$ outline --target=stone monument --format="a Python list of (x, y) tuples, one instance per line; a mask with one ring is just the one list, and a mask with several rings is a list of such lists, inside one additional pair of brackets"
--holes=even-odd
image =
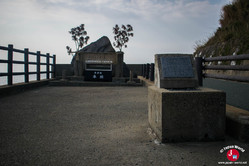
[[(123, 52), (116, 52), (112, 46), (110, 41), (108, 37), (104, 36), (97, 40), (97, 41), (93, 42), (79, 51), (77, 55), (73, 58), (72, 63), (74, 68), (74, 72), (76, 76), (85, 76), (87, 73), (87, 76), (93, 75), (91, 80), (95, 80), (93, 79), (96, 78), (96, 81), (101, 80), (102, 77), (107, 78), (102, 75), (96, 75), (94, 69), (91, 67), (98, 67), (98, 72), (96, 69), (96, 72), (108, 73), (108, 78), (116, 77), (123, 77)], [(86, 71), (89, 69), (86, 67), (90, 67), (89, 70), (90, 72)], [(111, 75), (109, 75), (109, 72), (111, 72)], [(107, 79), (110, 80), (111, 82), (111, 79)], [(105, 68), (108, 67), (108, 69)]]
[(198, 85), (198, 81), (196, 73), (194, 66), (193, 59), (191, 54), (159, 54), (155, 55), (155, 85), (159, 88), (179, 88), (177, 89), (186, 88), (196, 88)]
[(192, 55), (186, 54), (160, 54), (155, 56), (155, 86), (148, 87), (148, 114), (150, 126), (162, 142), (171, 142), (194, 141), (206, 141), (223, 140), (225, 137), (225, 115), (226, 97), (224, 92), (216, 90), (198, 87), (196, 73)]

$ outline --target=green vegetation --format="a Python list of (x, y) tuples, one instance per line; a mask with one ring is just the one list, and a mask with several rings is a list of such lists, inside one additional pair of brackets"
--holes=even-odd
[(220, 26), (216, 31), (213, 36), (210, 37), (205, 43), (196, 45), (195, 51), (194, 55), (197, 56), (210, 57), (231, 55), (235, 53), (236, 54), (244, 54), (249, 53), (249, 0), (234, 0), (232, 3), (227, 5), (222, 8), (222, 12), (221, 17), (219, 21), (220, 22)]

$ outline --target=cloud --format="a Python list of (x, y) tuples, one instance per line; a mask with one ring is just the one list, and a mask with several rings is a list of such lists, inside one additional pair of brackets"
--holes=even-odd
[(217, 28), (219, 19), (221, 6), (230, 0), (222, 0), (218, 1), (212, 0), (114, 0), (43, 0), (0, 0), (0, 30), (1, 41), (0, 45), (12, 43), (17, 43), (21, 48), (28, 47), (38, 50), (42, 48), (44, 51), (57, 53), (59, 57), (56, 59), (60, 62), (65, 61), (66, 63), (70, 62), (70, 57), (66, 56), (66, 45), (74, 45), (68, 32), (71, 28), (77, 26), (82, 23), (86, 24), (86, 29), (90, 37), (90, 43), (104, 35), (108, 36), (113, 41), (112, 28), (115, 24), (131, 24), (134, 28), (134, 32), (135, 36), (128, 42), (128, 48), (124, 50), (127, 55), (126, 60), (130, 63), (139, 63), (137, 58), (130, 58), (133, 56), (140, 57), (141, 62), (148, 60), (157, 52), (165, 52), (169, 51), (174, 52), (180, 51), (190, 53), (192, 52), (191, 42), (193, 46), (196, 40), (201, 40)]
[[(7, 5), (3, 5), (5, 9), (2, 10), (6, 12), (1, 14), (1, 15), (5, 14), (14, 17), (15, 16), (22, 18), (22, 16), (31, 19), (51, 19), (64, 21), (71, 20), (75, 20), (83, 18), (91, 22), (95, 21), (100, 21), (104, 19), (104, 21), (113, 20), (136, 20), (138, 19), (150, 21), (156, 19), (159, 21), (172, 22), (176, 22), (180, 20), (188, 19), (188, 20), (206, 17), (211, 16), (217, 13), (217, 9), (222, 5), (216, 4), (212, 4), (208, 1), (201, 1), (179, 0), (174, 1), (170, 0), (166, 1), (150, 0), (114, 0), (89, 0), (85, 1), (77, 0), (45, 0), (41, 1), (37, 0), (31, 0), (27, 1), (21, 0), (18, 1), (14, 0), (9, 2), (4, 1)], [(6, 11), (6, 7), (10, 9)], [(7, 12), (10, 10), (11, 12)]]
[(155, 0), (114, 0), (116, 1), (110, 0), (90, 0), (84, 1), (74, 0), (68, 1), (70, 0), (48, 0), (40, 1), (36, 0), (35, 2), (45, 9), (57, 10), (61, 10), (63, 8), (73, 11), (78, 11), (79, 13), (101, 15), (111, 19), (119, 17), (119, 19), (123, 19), (122, 16), (128, 17), (136, 19), (138, 18), (147, 20), (151, 20), (156, 18), (161, 19), (166, 21), (187, 18), (192, 18), (203, 17), (203, 15), (211, 15), (210, 9), (212, 11), (220, 7), (220, 5), (211, 3), (211, 1), (201, 1), (179, 0), (174, 1), (170, 0), (161, 1)]

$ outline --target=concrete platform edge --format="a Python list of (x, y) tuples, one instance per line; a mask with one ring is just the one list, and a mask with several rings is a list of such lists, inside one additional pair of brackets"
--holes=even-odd
[(229, 105), (226, 105), (226, 133), (229, 135), (242, 142), (244, 142), (248, 143), (249, 141), (249, 112), (245, 110)]
[(60, 81), (56, 80), (58, 81), (53, 81), (49, 82), (49, 86), (84, 86), (91, 87), (108, 86), (133, 86), (137, 87), (138, 86), (142, 86), (142, 83), (129, 83), (113, 82), (91, 82), (75, 81), (64, 81), (58, 80)]
[(31, 81), (28, 83), (18, 83), (10, 86), (8, 85), (4, 86), (0, 86), (0, 97), (9, 96), (7, 95), (12, 95), (23, 92), (27, 90), (28, 90), (48, 85), (50, 81), (55, 80), (53, 79), (43, 79), (45, 80), (37, 81)]
[[(248, 111), (242, 109), (226, 104), (226, 134), (229, 135), (234, 138), (241, 142), (249, 143), (249, 115)], [(142, 81), (144, 86), (151, 86), (155, 84), (141, 76), (138, 76), (138, 78)]]

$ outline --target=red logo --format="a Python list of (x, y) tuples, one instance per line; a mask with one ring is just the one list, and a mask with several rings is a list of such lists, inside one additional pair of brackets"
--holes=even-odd
[(239, 158), (239, 152), (235, 149), (231, 149), (227, 152), (227, 156), (228, 160), (233, 161), (237, 161)]

